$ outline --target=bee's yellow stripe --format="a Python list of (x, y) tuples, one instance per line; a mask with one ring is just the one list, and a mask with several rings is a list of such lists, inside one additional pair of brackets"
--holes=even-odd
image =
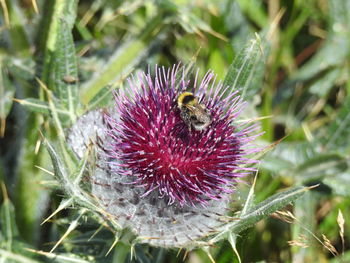
[(187, 101), (185, 106), (192, 106), (197, 104), (198, 102), (196, 97), (194, 97), (193, 93), (189, 92), (182, 92), (184, 93), (180, 94), (177, 100), (178, 104), (179, 107), (183, 106), (183, 101), (184, 103), (185, 98), (190, 96), (194, 98), (190, 101), (188, 103)]

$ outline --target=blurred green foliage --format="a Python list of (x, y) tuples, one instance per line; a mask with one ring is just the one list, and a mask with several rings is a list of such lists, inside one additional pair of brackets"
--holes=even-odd
[[(42, 221), (62, 204), (61, 191), (48, 171), (52, 171), (50, 156), (42, 145), (41, 131), (58, 145), (68, 163), (74, 166), (74, 159), (65, 146), (65, 130), (86, 110), (108, 105), (111, 90), (123, 84), (130, 71), (147, 70), (148, 65), (173, 65), (180, 61), (185, 64), (194, 59), (201, 75), (209, 69), (213, 69), (220, 79), (238, 89), (249, 102), (244, 117), (251, 118), (262, 116), (262, 128), (265, 132), (259, 144), (275, 146), (262, 159), (256, 184), (254, 202), (259, 202), (287, 187), (306, 185), (320, 185), (285, 209), (292, 212), (297, 220), (289, 223), (277, 216), (259, 222), (256, 227), (245, 230), (234, 242), (243, 262), (350, 262), (350, 227), (345, 227), (344, 244), (339, 233), (339, 210), (343, 214), (346, 226), (350, 219), (350, 159), (350, 63), (350, 1), (344, 0), (279, 1), (209, 0), (190, 1), (150, 0), (109, 1), (105, 0), (1, 0), (0, 25), (0, 170), (1, 193), (0, 222), (0, 262), (210, 262), (208, 256), (200, 250), (185, 255), (181, 252), (142, 246), (135, 246), (135, 258), (130, 260), (129, 247), (120, 242), (112, 252), (105, 256), (113, 240), (113, 234), (104, 228), (88, 241), (95, 232), (97, 225), (86, 216), (86, 222), (75, 229), (52, 254), (47, 253), (65, 232), (72, 221), (85, 216), (81, 211), (65, 210), (54, 216), (48, 223), (41, 225)], [(217, 263), (239, 262), (229, 242), (223, 241), (210, 250)], [(323, 233), (336, 249), (332, 254), (326, 247)], [(288, 241), (302, 239), (298, 246), (289, 246)], [(243, 185), (240, 194), (244, 197), (250, 189)]]

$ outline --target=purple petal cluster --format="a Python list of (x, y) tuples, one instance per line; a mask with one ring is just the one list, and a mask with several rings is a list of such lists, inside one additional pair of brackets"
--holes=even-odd
[[(243, 166), (257, 161), (249, 159), (246, 155), (257, 151), (257, 147), (252, 147), (249, 143), (259, 135), (251, 135), (252, 131), (256, 130), (256, 125), (236, 125), (235, 120), (243, 109), (245, 104), (235, 91), (226, 96), (230, 87), (225, 87), (220, 83), (216, 83), (214, 74), (209, 70), (200, 83), (198, 79), (198, 72), (193, 82), (185, 78), (184, 70), (178, 65), (169, 69), (156, 67), (154, 77), (149, 73), (141, 73), (128, 80), (128, 89), (118, 90), (115, 94), (115, 114), (106, 114), (105, 119), (107, 123), (109, 142), (107, 151), (109, 158), (109, 163), (113, 168), (114, 176), (125, 175), (132, 177), (131, 184), (144, 189), (141, 198), (151, 194), (157, 193), (158, 197), (167, 200), (168, 204), (177, 203), (181, 206), (188, 205), (194, 206), (198, 204), (205, 205), (211, 200), (217, 200), (234, 191), (234, 187), (240, 177), (256, 169)], [(180, 116), (180, 110), (177, 105), (177, 98), (184, 91), (191, 91), (208, 110), (212, 118), (210, 125), (203, 132), (188, 128)]]

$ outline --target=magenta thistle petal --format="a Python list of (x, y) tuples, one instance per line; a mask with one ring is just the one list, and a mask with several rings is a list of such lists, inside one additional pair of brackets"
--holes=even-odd
[[(249, 146), (251, 142), (258, 135), (251, 135), (258, 127), (254, 125), (243, 128), (233, 123), (244, 107), (244, 103), (236, 91), (224, 98), (223, 94), (229, 89), (220, 83), (216, 85), (214, 74), (210, 71), (205, 75), (202, 81), (198, 83), (197, 74), (193, 84), (182, 74), (181, 81), (176, 81), (179, 74), (179, 65), (169, 69), (156, 67), (154, 79), (150, 74), (139, 74), (137, 78), (133, 77), (128, 80), (129, 87), (127, 95), (125, 90), (118, 90), (115, 94), (115, 114), (106, 114), (105, 118), (108, 128), (109, 145), (107, 151), (109, 163), (113, 168), (114, 176), (128, 174), (132, 179), (133, 184), (144, 189), (141, 198), (153, 193), (157, 193), (158, 197), (167, 199), (169, 204), (177, 203), (182, 206), (187, 205), (207, 204), (211, 200), (218, 200), (233, 192), (236, 182), (248, 172), (255, 171), (255, 168), (240, 168), (245, 164), (257, 162), (246, 157), (246, 155), (257, 151), (256, 147)], [(209, 111), (212, 118), (210, 125), (204, 131), (190, 130), (180, 116), (180, 111), (177, 105), (177, 98), (184, 91), (191, 91)]]

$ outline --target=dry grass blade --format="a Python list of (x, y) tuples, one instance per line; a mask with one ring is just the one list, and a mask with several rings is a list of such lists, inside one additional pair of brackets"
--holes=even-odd
[(305, 248), (309, 247), (308, 242), (309, 241), (305, 235), (300, 235), (296, 240), (292, 240), (287, 242), (290, 246), (295, 246)]
[(0, 138), (3, 138), (5, 136), (6, 124), (6, 119), (4, 118), (0, 118)]
[(342, 246), (342, 254), (344, 254), (345, 247), (344, 230), (345, 220), (342, 213), (340, 209), (339, 208), (338, 214), (337, 221), (339, 228), (339, 234), (341, 238)]
[(297, 220), (295, 216), (289, 211), (276, 211), (276, 212), (272, 214), (272, 216), (278, 219), (280, 219), (280, 220), (291, 224), (292, 223), (293, 223)]
[(9, 14), (9, 13), (6, 2), (5, 0), (0, 0), (0, 2), (3, 12), (5, 23), (6, 27), (10, 27)]
[(38, 6), (36, 0), (32, 0), (32, 2), (33, 8), (36, 14), (39, 14), (39, 11)]
[(324, 242), (323, 241), (323, 246), (333, 254), (338, 255), (338, 253), (334, 246), (333, 246), (328, 238), (323, 234), (322, 233), (322, 237)]

